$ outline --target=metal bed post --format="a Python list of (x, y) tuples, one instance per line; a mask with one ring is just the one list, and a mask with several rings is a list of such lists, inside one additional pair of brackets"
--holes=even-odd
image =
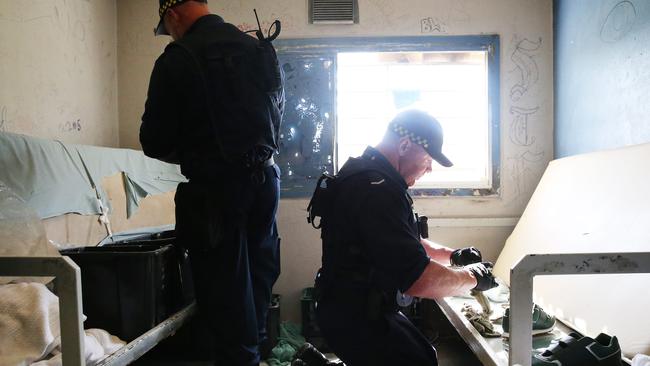
[(610, 274), (639, 273), (650, 273), (650, 252), (631, 252), (629, 253), (595, 253), (573, 254), (533, 254), (524, 256), (511, 270), (510, 277), (510, 334), (509, 365), (522, 366), (531, 366), (532, 342), (531, 316), (533, 289), (533, 278), (538, 275)]
[(66, 366), (85, 366), (84, 340), (81, 336), (83, 332), (82, 323), (81, 276), (79, 267), (67, 257), (0, 257), (0, 275), (7, 276), (32, 277), (55, 277), (54, 282), (59, 300), (59, 313), (61, 337), (62, 363)]

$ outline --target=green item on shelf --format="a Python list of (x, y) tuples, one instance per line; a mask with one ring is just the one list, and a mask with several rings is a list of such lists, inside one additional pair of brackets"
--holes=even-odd
[[(535, 304), (533, 309), (532, 318), (532, 334), (535, 335), (544, 333), (551, 332), (554, 328), (556, 321), (555, 317), (546, 313), (542, 308)], [(502, 323), (503, 331), (503, 336), (508, 338), (509, 334), (509, 307), (505, 312)]]

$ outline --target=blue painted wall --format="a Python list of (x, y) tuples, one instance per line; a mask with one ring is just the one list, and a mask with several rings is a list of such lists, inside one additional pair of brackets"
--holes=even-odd
[(643, 143), (650, 142), (650, 0), (554, 0), (555, 61), (555, 158)]

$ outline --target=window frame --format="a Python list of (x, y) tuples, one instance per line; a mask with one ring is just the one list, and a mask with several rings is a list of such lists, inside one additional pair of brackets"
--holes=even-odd
[[(500, 55), (500, 40), (498, 35), (476, 35), (446, 36), (368, 37), (332, 38), (282, 39), (274, 42), (278, 55), (281, 60), (283, 56), (301, 57), (328, 56), (336, 60), (336, 55), (341, 52), (430, 52), (461, 51), (487, 51), (488, 81), (488, 99), (489, 149), (491, 165), (491, 179), (492, 183), (490, 188), (416, 188), (410, 189), (411, 194), (418, 197), (435, 196), (498, 196), (500, 185)], [(333, 87), (334, 92), (332, 125), (333, 167), (338, 166), (338, 137), (337, 88), (336, 83)], [(283, 195), (291, 197), (305, 196), (299, 192), (291, 193), (283, 190)], [(338, 65), (335, 63), (332, 68), (335, 74)], [(319, 177), (309, 177), (315, 181)]]

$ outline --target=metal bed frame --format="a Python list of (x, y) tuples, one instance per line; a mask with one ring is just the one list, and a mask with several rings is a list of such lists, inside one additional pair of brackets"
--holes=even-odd
[[(59, 257), (0, 257), (0, 276), (41, 277), (54, 277), (54, 289), (59, 298), (59, 309), (61, 336), (62, 362), (64, 366), (85, 366), (85, 358), (83, 334), (81, 283), (81, 275), (79, 267), (68, 257), (63, 256)], [(189, 320), (196, 310), (196, 304), (192, 303), (114, 353), (98, 363), (98, 366), (119, 366), (126, 365), (139, 358), (162, 340), (173, 334), (184, 324)]]

